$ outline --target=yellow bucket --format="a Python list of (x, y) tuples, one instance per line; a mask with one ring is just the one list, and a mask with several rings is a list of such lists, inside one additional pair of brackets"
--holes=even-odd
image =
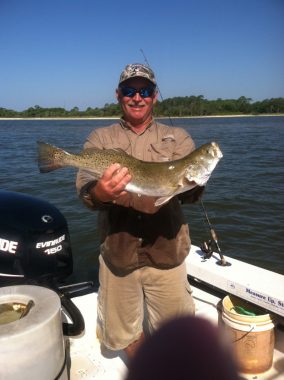
[[(240, 372), (251, 374), (258, 374), (266, 371), (270, 369), (272, 365), (275, 339), (274, 334), (274, 324), (270, 314), (263, 314), (262, 309), (237, 297), (228, 294), (222, 301), (223, 306), (222, 317), (225, 324), (225, 328), (231, 335), (233, 343), (233, 348), (239, 368)], [(238, 312), (241, 308), (248, 310), (256, 315), (245, 315)]]

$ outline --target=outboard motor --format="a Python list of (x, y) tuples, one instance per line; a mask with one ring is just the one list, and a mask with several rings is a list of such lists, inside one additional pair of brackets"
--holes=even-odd
[[(5, 363), (0, 369), (0, 378), (11, 379), (17, 378), (38, 379), (50, 379), (67, 379), (66, 371), (66, 355), (64, 345), (63, 335), (68, 336), (80, 335), (84, 329), (84, 320), (80, 312), (71, 300), (71, 294), (76, 296), (76, 288), (86, 288), (87, 283), (62, 286), (67, 277), (72, 273), (73, 267), (72, 253), (68, 228), (66, 220), (56, 207), (45, 201), (28, 195), (14, 192), (0, 191), (0, 341), (6, 342), (0, 345), (0, 355)], [(14, 357), (22, 357), (23, 363), (17, 367), (12, 364)], [(13, 315), (11, 320), (5, 321), (6, 315)], [(10, 352), (14, 353), (10, 366)], [(37, 356), (38, 366), (33, 360)], [(6, 345), (11, 343), (11, 351)], [(69, 318), (73, 323), (66, 323)], [(62, 316), (65, 321), (62, 326)], [(27, 377), (22, 377), (25, 372)], [(48, 368), (45, 368), (47, 362)]]
[(10, 192), (0, 191), (0, 285), (2, 285), (17, 281), (19, 283), (21, 279), (35, 281), (39, 283), (48, 282), (60, 282), (73, 272), (73, 264), (69, 233), (67, 224), (65, 219), (58, 209), (47, 202), (27, 195), (14, 192)]

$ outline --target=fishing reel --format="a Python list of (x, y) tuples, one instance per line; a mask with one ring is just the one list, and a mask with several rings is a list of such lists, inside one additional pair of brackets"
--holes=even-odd
[(217, 261), (217, 264), (221, 266), (230, 266), (231, 264), (227, 262), (225, 258), (221, 252), (221, 250), (218, 243), (217, 237), (215, 232), (212, 228), (210, 231), (212, 237), (212, 241), (210, 238), (208, 241), (204, 241), (201, 245), (200, 247), (202, 251), (204, 254), (203, 258), (205, 259), (203, 260), (209, 259), (211, 258), (214, 252), (218, 253), (221, 259)]
[(215, 232), (212, 228), (210, 231), (211, 233), (212, 239), (203, 242), (200, 247), (202, 251), (204, 254), (203, 258), (205, 259), (203, 260), (209, 259), (211, 258), (214, 252), (218, 253), (221, 259), (217, 261), (217, 264), (223, 266), (228, 266), (230, 265), (225, 259), (221, 252), (221, 250), (218, 243), (217, 237)]
[(213, 244), (215, 245), (213, 241), (210, 238), (208, 241), (204, 241), (201, 245), (200, 247), (202, 251), (204, 254), (204, 259), (210, 259), (214, 251)]
[(212, 237), (208, 240), (203, 242), (200, 247), (204, 254), (204, 259), (210, 259), (213, 253), (214, 252), (219, 253), (221, 256), (221, 250), (219, 246), (218, 241), (217, 235), (215, 231), (211, 225), (210, 226), (210, 237)]

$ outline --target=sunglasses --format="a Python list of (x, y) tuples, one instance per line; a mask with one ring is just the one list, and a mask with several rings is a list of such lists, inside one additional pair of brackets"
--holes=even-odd
[(155, 87), (151, 86), (139, 89), (140, 90), (130, 87), (125, 87), (121, 86), (120, 89), (121, 92), (124, 97), (129, 97), (131, 98), (135, 96), (138, 92), (142, 99), (143, 98), (151, 97), (154, 93), (155, 91)]

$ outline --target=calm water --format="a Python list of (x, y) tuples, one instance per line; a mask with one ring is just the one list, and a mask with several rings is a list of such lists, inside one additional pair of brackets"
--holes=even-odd
[[(184, 127), (193, 137), (197, 146), (213, 140), (220, 144), (224, 156), (209, 180), (203, 200), (211, 222), (217, 232), (221, 248), (224, 254), (284, 274), (284, 181), (284, 117), (246, 117), (240, 118), (173, 119), (174, 125)], [(42, 140), (62, 147), (74, 152), (79, 152), (86, 137), (93, 128), (111, 123), (113, 121), (81, 120), (40, 121), (36, 120), (0, 120), (0, 188), (4, 190), (19, 191), (45, 199), (57, 206), (67, 219), (71, 236), (75, 267), (74, 280), (95, 280), (97, 271), (98, 244), (96, 226), (96, 214), (85, 208), (77, 197), (74, 185), (75, 177), (75, 170), (71, 168), (45, 174), (39, 174), (36, 159), (36, 140)], [(201, 206), (197, 204), (183, 206), (186, 217), (189, 224), (193, 243), (198, 245), (209, 237), (209, 233)]]

